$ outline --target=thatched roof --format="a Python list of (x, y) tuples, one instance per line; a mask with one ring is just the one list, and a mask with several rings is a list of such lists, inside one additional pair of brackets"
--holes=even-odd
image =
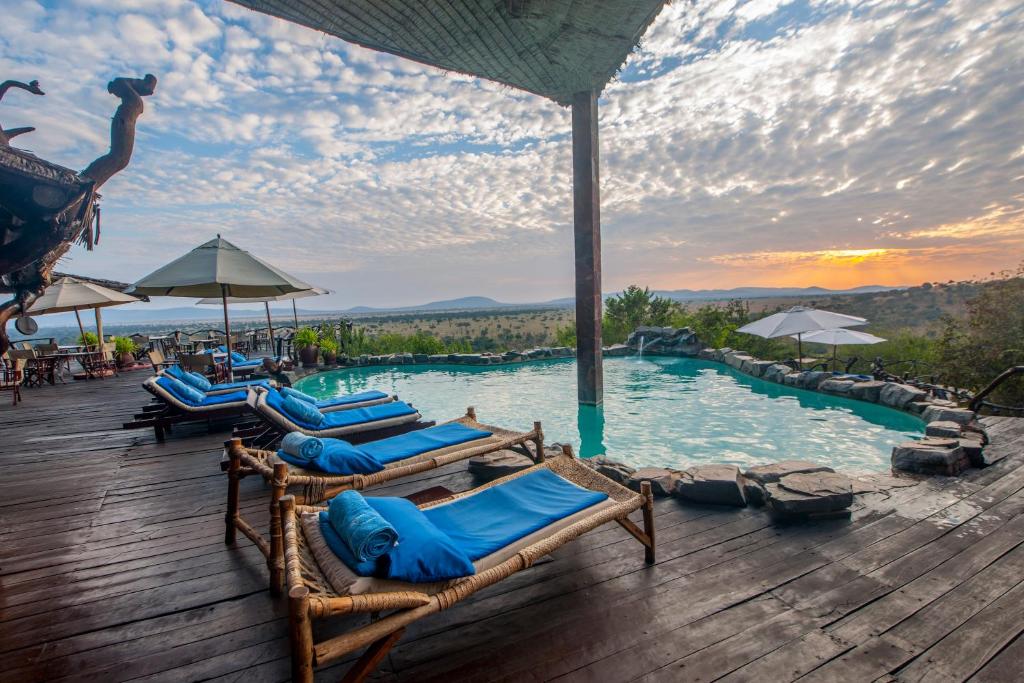
[(592, 90), (600, 92), (621, 66), (667, 0), (428, 0), (412, 2), (405, 0), (231, 0), (240, 5), (316, 29), (360, 45), (444, 69), (477, 76), (547, 97), (561, 104), (568, 105), (574, 93)]

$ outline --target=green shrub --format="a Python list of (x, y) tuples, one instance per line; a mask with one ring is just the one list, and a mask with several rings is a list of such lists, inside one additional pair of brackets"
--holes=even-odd
[(96, 334), (92, 332), (85, 332), (77, 337), (77, 344), (85, 346), (96, 346), (98, 343), (98, 338)]
[(112, 338), (115, 345), (115, 350), (118, 355), (133, 354), (138, 350), (136, 343), (131, 339), (127, 337), (122, 337), (116, 336)]
[(293, 341), (294, 346), (298, 349), (302, 349), (317, 346), (320, 341), (320, 335), (316, 330), (310, 327), (302, 327), (295, 334)]

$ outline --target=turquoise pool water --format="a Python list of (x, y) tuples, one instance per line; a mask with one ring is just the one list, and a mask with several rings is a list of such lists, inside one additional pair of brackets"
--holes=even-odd
[(320, 398), (374, 388), (393, 393), (415, 405), (426, 418), (440, 421), (460, 416), (468, 405), (476, 406), (479, 420), (515, 429), (528, 429), (536, 418), (542, 421), (547, 442), (569, 442), (585, 457), (601, 453), (637, 466), (681, 466), (703, 462), (726, 462), (744, 466), (791, 458), (807, 459), (849, 469), (888, 470), (892, 446), (922, 432), (924, 426), (918, 418), (887, 407), (795, 389), (743, 375), (722, 364), (692, 359), (660, 358), (611, 358), (605, 360), (605, 404), (600, 408), (578, 406), (576, 399), (576, 365), (572, 358), (507, 366), (460, 366), (438, 365), (354, 368), (321, 373), (301, 380), (296, 387)]

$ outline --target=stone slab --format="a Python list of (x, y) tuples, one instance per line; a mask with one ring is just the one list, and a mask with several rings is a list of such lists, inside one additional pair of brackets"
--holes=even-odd
[(655, 468), (651, 467), (637, 469), (627, 481), (626, 486), (632, 490), (639, 492), (641, 488), (641, 481), (650, 481), (653, 495), (660, 497), (672, 496), (677, 481), (680, 475), (679, 471), (665, 468)]
[(713, 464), (693, 467), (682, 472), (677, 479), (674, 492), (676, 496), (684, 500), (695, 502), (742, 507), (747, 506), (739, 468), (733, 465)]
[(467, 470), (476, 477), (489, 481), (524, 469), (535, 464), (531, 458), (521, 453), (510, 450), (504, 450), (473, 457), (468, 460)]
[[(970, 459), (957, 440), (928, 437), (919, 441), (912, 441), (901, 443), (893, 448), (891, 462), (894, 469), (924, 474), (954, 476), (959, 474), (970, 466)], [(944, 441), (953, 443), (935, 443)]]
[(934, 421), (927, 424), (925, 431), (926, 436), (953, 438), (960, 438), (961, 433), (961, 429), (958, 423), (950, 421)]
[(744, 472), (744, 478), (763, 484), (778, 482), (784, 476), (801, 473), (834, 472), (833, 468), (815, 462), (799, 460), (787, 460), (774, 463), (752, 467)]
[(803, 516), (836, 512), (849, 508), (853, 501), (853, 486), (850, 478), (845, 475), (833, 472), (794, 473), (784, 477), (777, 482), (765, 486), (768, 497), (768, 505), (772, 512), (785, 517)]
[(954, 422), (959, 425), (966, 425), (970, 423), (974, 420), (975, 416), (974, 412), (968, 409), (939, 406), (934, 404), (927, 407), (922, 414), (922, 419), (929, 423), (939, 421), (950, 422)]

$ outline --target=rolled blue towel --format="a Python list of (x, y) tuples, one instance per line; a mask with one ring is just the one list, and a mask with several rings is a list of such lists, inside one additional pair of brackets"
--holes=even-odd
[(366, 502), (362, 495), (352, 489), (343, 492), (331, 500), (328, 507), (328, 519), (330, 524), (352, 552), (357, 561), (362, 562), (375, 559), (388, 553), (398, 543), (398, 534), (394, 527), (378, 512)]
[(282, 440), (281, 445), (281, 450), (294, 457), (306, 461), (311, 461), (319, 458), (324, 449), (324, 444), (322, 440), (316, 437), (308, 436), (296, 431), (288, 433)]

